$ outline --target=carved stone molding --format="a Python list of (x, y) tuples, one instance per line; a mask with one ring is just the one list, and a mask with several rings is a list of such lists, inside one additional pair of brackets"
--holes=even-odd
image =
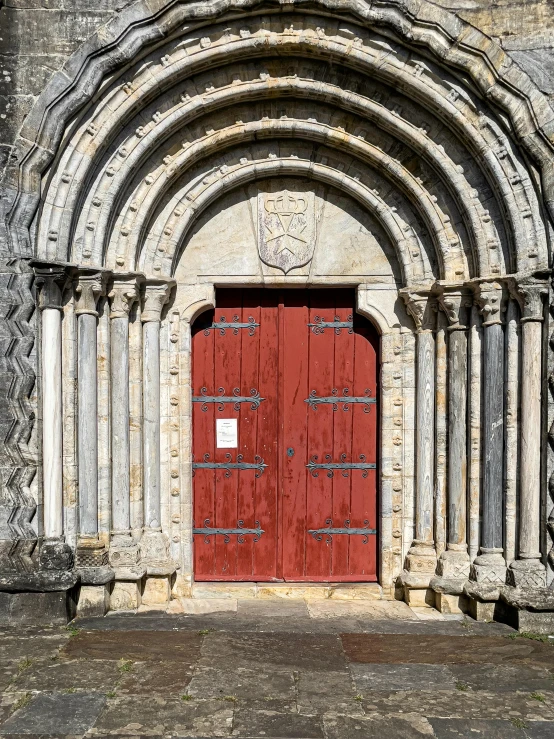
[(470, 290), (466, 288), (465, 289), (458, 286), (448, 286), (440, 284), (437, 286), (438, 294), (438, 303), (448, 319), (449, 324), (448, 331), (463, 330), (467, 330), (469, 321), (470, 311), (473, 304), (473, 298)]
[(488, 326), (496, 324), (502, 324), (503, 320), (503, 314), (506, 308), (506, 290), (504, 284), (500, 281), (484, 279), (466, 283), (473, 290), (476, 302), (483, 318), (483, 326)]
[(105, 294), (106, 285), (108, 277), (108, 273), (104, 271), (92, 270), (83, 269), (78, 271), (73, 281), (75, 297), (76, 297), (76, 310), (75, 312), (77, 316), (87, 314), (98, 317), (97, 307), (100, 297)]
[(63, 310), (63, 295), (68, 283), (70, 265), (53, 264), (38, 262), (31, 263), (34, 269), (36, 277), (35, 284), (39, 291), (39, 306), (40, 310), (51, 309)]
[(406, 305), (407, 310), (414, 320), (418, 333), (435, 330), (436, 326), (437, 297), (428, 290), (417, 291), (411, 291), (403, 288), (400, 293)]
[(544, 317), (544, 308), (545, 298), (549, 292), (549, 286), (545, 275), (545, 279), (540, 279), (543, 275), (526, 275), (513, 277), (507, 280), (510, 295), (519, 303), (522, 315), (521, 322), (534, 321), (543, 321)]
[(175, 284), (175, 280), (168, 278), (162, 278), (160, 279), (148, 279), (143, 286), (143, 308), (141, 316), (141, 320), (143, 323), (160, 321), (163, 308), (166, 303)]
[(108, 296), (110, 303), (110, 319), (121, 318), (128, 316), (133, 305), (139, 298), (139, 287), (144, 278), (144, 275), (131, 273), (132, 274), (118, 274), (114, 275)]

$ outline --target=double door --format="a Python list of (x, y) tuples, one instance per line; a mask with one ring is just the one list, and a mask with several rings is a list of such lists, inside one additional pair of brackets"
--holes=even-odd
[(194, 324), (192, 341), (194, 546), (194, 576), (197, 581), (363, 582), (377, 580), (377, 513), (378, 335), (369, 322), (355, 314), (355, 293), (351, 290), (222, 290), (217, 291), (217, 310), (203, 314)]

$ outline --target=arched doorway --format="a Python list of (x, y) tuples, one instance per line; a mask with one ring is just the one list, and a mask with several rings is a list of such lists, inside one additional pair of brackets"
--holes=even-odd
[(194, 580), (352, 582), (377, 580), (378, 380), (379, 337), (368, 321), (355, 313), (355, 290), (234, 290), (217, 290), (217, 309), (203, 314), (193, 327), (193, 406)]

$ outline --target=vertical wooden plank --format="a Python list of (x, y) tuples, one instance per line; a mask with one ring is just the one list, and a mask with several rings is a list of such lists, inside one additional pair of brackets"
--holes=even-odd
[(259, 541), (253, 544), (253, 576), (256, 581), (273, 580), (278, 578), (277, 563), (278, 510), (279, 479), (278, 460), (279, 413), (278, 378), (279, 365), (278, 348), (278, 317), (277, 296), (275, 292), (265, 290), (259, 297), (260, 306), (258, 389), (264, 400), (256, 412), (257, 422), (256, 453), (263, 458), (267, 466), (263, 474), (255, 480), (255, 516), (264, 532)]
[[(283, 398), (283, 446), (282, 450), (283, 484), (283, 574), (285, 579), (292, 580), (302, 578), (305, 570), (306, 492), (307, 472), (307, 418), (308, 404), (304, 402), (308, 395), (308, 340), (306, 327), (309, 321), (309, 313), (304, 292), (292, 292), (285, 293), (284, 304), (284, 319), (283, 342), (284, 359)], [(292, 450), (292, 455), (286, 453), (288, 449)]]
[[(355, 360), (353, 393), (358, 397), (364, 396), (367, 390), (378, 401), (369, 405), (369, 412), (364, 404), (358, 404), (353, 408), (352, 461), (359, 461), (363, 454), (365, 462), (378, 465), (377, 442), (379, 411), (378, 398), (378, 352), (379, 340), (377, 332), (369, 322), (355, 315), (354, 322)], [(367, 470), (366, 478), (360, 470), (353, 471), (351, 497), (351, 526), (357, 528), (378, 529), (377, 502), (377, 469)], [(366, 542), (363, 536), (358, 535), (349, 537), (349, 566), (348, 579), (362, 581), (377, 581), (377, 535), (368, 535)]]
[[(332, 503), (333, 480), (323, 470), (315, 477), (307, 470), (307, 524), (304, 534), (306, 541), (306, 559), (304, 576), (320, 580), (329, 578), (331, 571), (331, 564), (333, 544), (324, 537), (319, 541), (306, 532), (310, 529), (318, 529), (326, 526), (326, 521), (333, 516)], [(334, 386), (334, 346), (335, 334), (332, 328), (314, 331), (306, 325), (305, 330), (308, 340), (309, 394), (315, 392), (318, 397), (331, 396)], [(317, 462), (324, 463), (326, 455), (333, 455), (333, 420), (334, 414), (332, 405), (322, 404), (309, 408), (307, 415), (307, 460), (317, 455)], [(314, 290), (309, 292), (309, 323), (314, 324), (322, 320), (333, 321), (335, 309), (328, 290)]]
[[(353, 330), (343, 328), (333, 332), (334, 340), (334, 386), (338, 392), (338, 396), (344, 398), (343, 391), (347, 390), (351, 398), (356, 396), (354, 384), (354, 358), (355, 338)], [(337, 471), (333, 478), (333, 493), (332, 516), (334, 526), (343, 528), (349, 520), (352, 527), (357, 526), (357, 521), (353, 519), (353, 512), (351, 508), (351, 496), (359, 482), (361, 474), (360, 470), (349, 470), (346, 476)], [(344, 402), (339, 402), (337, 411), (333, 413), (333, 461), (340, 463), (343, 455), (346, 462), (358, 462), (358, 458), (352, 456), (353, 419), (358, 406), (354, 404), (345, 406)], [(349, 548), (353, 537), (346, 535), (333, 536), (331, 579), (340, 579), (349, 575), (348, 564)], [(352, 291), (337, 291), (335, 291), (335, 316), (342, 322), (352, 321), (354, 312), (354, 296)]]
[[(207, 394), (213, 394), (214, 386), (214, 331), (204, 331), (214, 320), (214, 311), (209, 311), (201, 316), (192, 328), (192, 396), (200, 396), (205, 386)], [(193, 520), (196, 528), (203, 528), (207, 519), (210, 526), (215, 526), (215, 471), (203, 470), (196, 470), (193, 480)], [(203, 455), (207, 453), (214, 460), (214, 406), (208, 403), (203, 411), (200, 403), (193, 403), (192, 414), (193, 436), (193, 457), (196, 462), (202, 461)], [(215, 537), (211, 536), (208, 542), (203, 536), (194, 535), (194, 575), (197, 580), (215, 577)]]
[[(223, 388), (226, 396), (231, 395), (234, 387), (240, 384), (241, 354), (241, 330), (226, 329), (216, 333), (214, 359), (215, 373), (214, 394), (219, 394), (219, 388)], [(228, 476), (222, 467), (216, 470), (216, 525), (220, 528), (235, 529), (239, 518), (238, 501), (239, 470), (232, 470)], [(237, 575), (237, 536), (231, 536), (228, 541), (220, 534), (216, 538), (216, 576), (226, 579), (234, 579)], [(241, 302), (242, 298), (240, 291), (222, 290), (217, 292), (216, 301), (217, 308), (215, 313), (217, 323), (223, 318), (228, 322), (235, 322), (236, 316), (240, 319), (242, 312)], [(230, 454), (231, 462), (236, 462), (238, 449), (215, 448), (215, 462), (224, 463)], [(226, 403), (223, 411), (216, 410), (215, 419), (239, 419), (240, 411), (236, 411), (231, 403)], [(215, 421), (212, 433), (216, 437), (216, 426)], [(239, 433), (238, 445), (241, 442)]]

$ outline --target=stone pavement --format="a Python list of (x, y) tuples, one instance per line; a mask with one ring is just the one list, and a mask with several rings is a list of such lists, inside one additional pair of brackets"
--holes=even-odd
[(0, 631), (0, 738), (9, 737), (231, 737), (265, 739), (413, 739), (417, 738), (552, 739), (554, 735), (554, 640), (515, 633), (507, 626), (441, 616), (430, 609), (412, 609), (400, 602), (273, 601), (197, 601), (192, 614), (169, 615), (150, 612), (78, 621), (66, 628), (17, 629)]

